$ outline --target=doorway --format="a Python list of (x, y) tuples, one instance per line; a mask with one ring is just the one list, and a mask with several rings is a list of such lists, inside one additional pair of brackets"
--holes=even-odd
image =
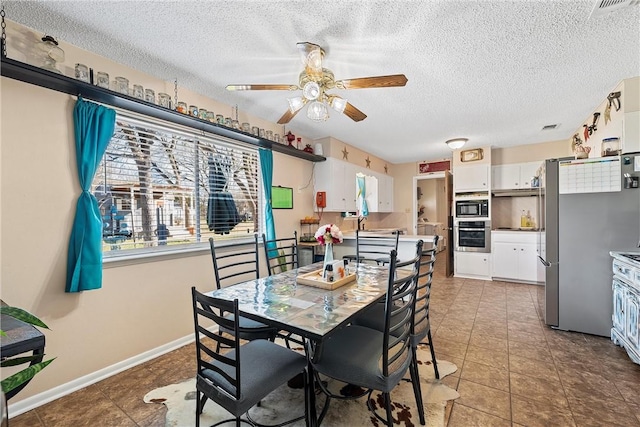
[(448, 171), (443, 171), (413, 177), (412, 231), (414, 235), (439, 235), (438, 256), (446, 258), (446, 276), (453, 276), (453, 227), (452, 204), (453, 193), (452, 182), (452, 174)]

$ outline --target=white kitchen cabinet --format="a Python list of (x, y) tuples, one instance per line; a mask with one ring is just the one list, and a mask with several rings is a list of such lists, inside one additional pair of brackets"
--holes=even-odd
[(539, 282), (537, 248), (537, 234), (529, 232), (512, 232), (492, 231), (492, 278), (526, 282)]
[(632, 361), (640, 365), (640, 265), (627, 259), (623, 259), (620, 255), (612, 253), (614, 257), (613, 264), (613, 271), (614, 275), (612, 287), (613, 291), (613, 308), (611, 338), (615, 344), (623, 346)]
[(459, 277), (469, 277), (490, 280), (491, 260), (491, 254), (487, 253), (461, 252), (454, 252), (454, 274)]
[(620, 281), (614, 280), (612, 285), (613, 295), (613, 313), (612, 317), (613, 329), (615, 329), (620, 336), (624, 336), (625, 332), (625, 312), (624, 308), (625, 300), (625, 287)]
[[(359, 172), (365, 174), (365, 198), (370, 212), (393, 212), (393, 178), (389, 176), (370, 171), (367, 173)], [(356, 199), (357, 197), (357, 184), (356, 186)]]
[[(369, 213), (370, 212), (379, 212), (379, 182), (377, 177), (369, 175), (365, 175), (365, 199), (367, 203)], [(357, 184), (356, 186), (356, 200), (357, 198)], [(356, 201), (356, 205), (358, 205), (358, 201)]]
[(525, 163), (521, 163), (492, 166), (492, 190), (504, 190), (530, 188), (532, 187), (532, 178), (537, 175), (538, 168), (540, 167), (541, 162), (529, 162)]
[(640, 354), (640, 326), (639, 322), (640, 308), (640, 295), (634, 288), (627, 288), (625, 292), (625, 338), (635, 352)]
[(337, 212), (352, 211), (356, 211), (356, 185), (355, 181), (356, 169), (355, 165), (332, 158), (327, 158), (326, 162), (320, 162), (316, 164), (315, 172), (314, 187), (314, 192), (322, 191), (326, 192), (326, 204), (325, 211), (333, 211)]
[(393, 177), (386, 175), (380, 174), (378, 177), (378, 212), (393, 212), (393, 183), (394, 185)]
[(454, 169), (453, 178), (454, 192), (487, 191), (489, 190), (489, 178), (490, 166), (485, 164), (483, 165), (479, 165), (459, 166)]

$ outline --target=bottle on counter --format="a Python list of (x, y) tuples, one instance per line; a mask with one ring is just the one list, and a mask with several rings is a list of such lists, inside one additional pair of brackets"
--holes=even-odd
[(522, 210), (520, 226), (521, 228), (525, 228), (528, 227), (528, 220), (527, 215), (524, 210)]

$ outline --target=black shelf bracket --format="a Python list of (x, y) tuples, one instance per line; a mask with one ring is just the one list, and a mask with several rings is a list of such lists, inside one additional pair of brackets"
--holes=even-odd
[(326, 161), (325, 157), (306, 152), (286, 145), (281, 144), (238, 130), (190, 116), (126, 95), (122, 94), (75, 79), (8, 58), (0, 55), (1, 63), (0, 71), (2, 76), (75, 96), (81, 96), (86, 99), (123, 109), (217, 135), (229, 138), (261, 148), (270, 149), (274, 151), (313, 162)]

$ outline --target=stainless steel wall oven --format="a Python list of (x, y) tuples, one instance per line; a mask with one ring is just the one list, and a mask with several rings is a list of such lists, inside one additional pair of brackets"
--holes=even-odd
[(491, 221), (459, 221), (454, 225), (455, 245), (455, 250), (461, 252), (480, 252), (489, 253), (491, 250), (491, 241), (490, 237), (491, 233)]

